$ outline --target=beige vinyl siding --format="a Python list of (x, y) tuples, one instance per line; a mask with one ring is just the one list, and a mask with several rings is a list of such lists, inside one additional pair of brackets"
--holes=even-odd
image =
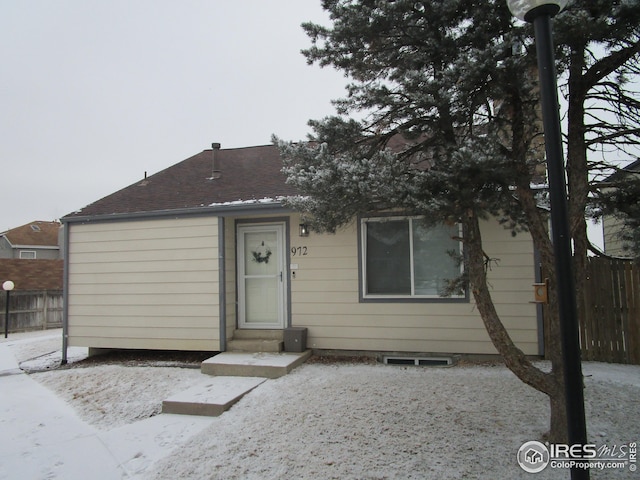
[[(307, 256), (292, 256), (291, 263), (298, 265), (295, 277), (291, 279), (292, 325), (308, 327), (308, 344), (309, 348), (406, 352), (496, 354), (472, 299), (468, 302), (359, 302), (359, 288), (357, 222), (333, 234), (314, 234), (302, 239), (292, 226), (291, 247), (307, 246)], [(489, 280), (497, 310), (515, 342), (527, 354), (538, 355), (538, 339), (536, 309), (531, 303), (534, 279), (534, 259), (532, 242), (527, 234), (520, 234), (514, 238), (495, 221), (482, 224), (485, 253), (498, 260), (489, 273)], [(293, 216), (291, 224), (297, 226), (298, 218)]]
[(606, 254), (614, 256), (625, 257), (632, 257), (632, 254), (629, 249), (629, 244), (621, 239), (621, 235), (625, 226), (624, 221), (613, 216), (603, 216), (603, 230), (604, 250)]
[(80, 224), (71, 224), (69, 239), (69, 282), (68, 299), (69, 345), (108, 348), (199, 350), (215, 351), (219, 349), (218, 250), (217, 217), (192, 217), (186, 218)]

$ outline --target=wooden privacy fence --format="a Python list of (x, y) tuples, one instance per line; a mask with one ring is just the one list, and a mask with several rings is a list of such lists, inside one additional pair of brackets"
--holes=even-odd
[[(9, 301), (9, 333), (13, 332), (57, 328), (61, 328), (63, 320), (63, 294), (62, 290), (47, 290), (43, 291), (11, 291)], [(3, 331), (5, 326), (6, 298), (6, 293), (0, 289), (0, 318)]]
[(640, 268), (630, 260), (625, 260), (596, 257), (589, 257), (584, 302), (584, 314), (580, 320), (580, 339), (583, 360), (636, 364), (640, 364)]

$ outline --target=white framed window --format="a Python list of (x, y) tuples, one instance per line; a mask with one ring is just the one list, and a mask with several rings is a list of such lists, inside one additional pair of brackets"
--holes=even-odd
[(19, 258), (22, 259), (36, 259), (36, 251), (26, 250), (20, 250), (19, 253)]
[(427, 299), (458, 300), (467, 298), (467, 293), (463, 292), (445, 297), (443, 295), (450, 281), (459, 278), (463, 272), (461, 232), (461, 228), (459, 224), (427, 226), (422, 217), (376, 217), (361, 219), (362, 285), (362, 299)]

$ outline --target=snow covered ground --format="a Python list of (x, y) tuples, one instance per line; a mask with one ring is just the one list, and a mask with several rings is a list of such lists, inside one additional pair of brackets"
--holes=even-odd
[[(526, 441), (539, 440), (548, 427), (548, 403), (545, 396), (521, 383), (504, 366), (472, 365), (443, 368), (407, 367), (360, 364), (306, 364), (284, 377), (263, 383), (222, 416), (178, 429), (175, 423), (188, 423), (193, 417), (159, 415), (161, 400), (202, 380), (199, 370), (147, 364), (143, 366), (105, 365), (49, 370), (28, 375), (54, 393), (105, 444), (126, 446), (137, 440), (143, 445), (137, 455), (121, 454), (128, 462), (117, 476), (102, 478), (190, 479), (510, 479), (514, 478), (551, 479), (570, 478), (567, 470), (548, 469), (538, 474), (526, 474), (516, 463), (517, 450)], [(599, 445), (618, 445), (640, 441), (640, 366), (584, 363), (586, 406), (590, 441)], [(7, 344), (23, 368), (34, 370), (55, 366), (59, 355), (60, 341), (49, 332), (16, 337)], [(638, 479), (640, 475), (627, 469), (592, 471), (593, 479)], [(0, 409), (0, 425), (3, 444), (21, 433), (6, 422)], [(27, 461), (46, 463), (54, 458), (34, 446)], [(0, 478), (27, 478), (19, 467)], [(81, 349), (72, 349), (70, 361), (80, 361), (86, 353)], [(7, 395), (6, 383), (17, 375), (0, 377), (0, 392)], [(77, 478), (90, 478), (92, 472), (86, 472)], [(47, 478), (58, 478), (49, 469)]]

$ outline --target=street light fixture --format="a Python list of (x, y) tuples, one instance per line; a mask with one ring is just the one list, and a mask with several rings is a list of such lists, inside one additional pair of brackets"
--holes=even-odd
[(9, 308), (10, 292), (15, 288), (14, 282), (8, 280), (3, 283), (2, 287), (5, 292), (6, 290), (6, 298), (5, 321), (5, 326), (4, 337), (7, 338), (8, 336), (9, 314)]
[[(572, 261), (571, 235), (569, 229), (567, 195), (560, 123), (557, 81), (551, 24), (551, 18), (564, 8), (568, 0), (507, 0), (508, 7), (513, 15), (522, 20), (533, 23), (535, 35), (539, 77), (551, 211), (551, 226), (555, 260), (556, 280), (561, 336), (567, 416), (568, 442), (572, 445), (585, 445), (587, 441), (578, 324)], [(589, 470), (575, 467), (571, 469), (571, 479), (589, 479)]]
[(554, 16), (566, 6), (567, 0), (507, 0), (508, 7), (513, 15), (523, 21), (531, 22), (538, 15), (545, 13), (552, 17)]

